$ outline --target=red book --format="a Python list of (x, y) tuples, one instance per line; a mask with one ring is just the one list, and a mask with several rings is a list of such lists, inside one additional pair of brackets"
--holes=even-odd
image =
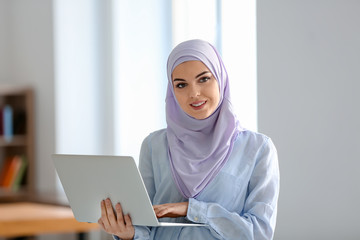
[(17, 157), (19, 156), (14, 156), (12, 157), (11, 158), (10, 163), (4, 178), (3, 187), (8, 188), (10, 188), (14, 178), (16, 177), (16, 173), (18, 170), (19, 166), (19, 162), (21, 162), (21, 158)]
[(14, 162), (15, 161), (13, 170), (7, 186), (8, 188), (12, 188), (21, 168), (23, 161), (21, 157), (19, 156), (15, 156), (14, 158)]
[(4, 182), (10, 166), (11, 160), (13, 158), (9, 157), (5, 159), (1, 169), (0, 176), (0, 187), (3, 187), (4, 186)]

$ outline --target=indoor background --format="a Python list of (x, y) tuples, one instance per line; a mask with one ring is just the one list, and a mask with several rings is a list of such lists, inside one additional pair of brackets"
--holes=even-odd
[[(136, 1), (116, 0), (0, 0), (0, 84), (32, 86), (35, 90), (36, 182), (36, 191), (63, 194), (51, 161), (51, 153), (125, 154), (137, 157), (142, 139), (152, 131), (166, 126), (165, 118), (166, 64), (167, 56), (176, 43), (191, 38), (202, 38), (212, 43), (220, 50), (229, 73), (233, 103), (243, 127), (264, 133), (272, 138), (278, 150), (281, 178), (281, 186), (275, 240), (300, 239), (360, 239), (359, 205), (357, 201), (360, 197), (360, 152), (358, 135), (360, 131), (360, 82), (360, 0), (276, 0), (272, 1), (202, 0), (140, 0)], [(68, 235), (44, 235), (38, 239), (69, 239), (74, 236)], [(107, 238), (94, 233), (92, 239)]]

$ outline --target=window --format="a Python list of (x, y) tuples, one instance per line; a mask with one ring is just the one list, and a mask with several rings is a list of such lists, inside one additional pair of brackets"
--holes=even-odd
[(207, 41), (211, 43), (218, 49), (221, 54), (229, 76), (232, 101), (234, 109), (242, 125), (248, 129), (257, 131), (257, 110), (256, 77), (256, 5), (255, 1), (222, 0), (173, 0), (172, 13), (172, 26), (173, 46), (185, 40), (199, 38)]
[(221, 5), (222, 11), (221, 10), (222, 44), (221, 48), (224, 62), (226, 66), (230, 81), (230, 86), (234, 108), (241, 124), (246, 128), (257, 132), (257, 84), (256, 51), (256, 1), (246, 0), (247, 1), (229, 0), (224, 0)]
[(165, 116), (165, 97), (167, 84), (166, 71), (166, 66), (167, 56), (171, 49), (171, 2), (167, 0), (152, 0), (124, 1), (114, 1), (114, 93), (114, 105), (115, 119), (114, 123), (115, 131), (115, 154), (129, 155), (133, 156), (137, 161), (142, 140), (151, 132), (166, 127)]

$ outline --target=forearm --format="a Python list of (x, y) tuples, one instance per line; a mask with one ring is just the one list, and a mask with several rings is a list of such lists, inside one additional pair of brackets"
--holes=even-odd
[(276, 212), (269, 206), (258, 206), (267, 212), (266, 217), (262, 216), (258, 216), (254, 214), (257, 209), (248, 212), (241, 215), (235, 212), (230, 212), (218, 204), (214, 203), (208, 203), (196, 200), (197, 199), (189, 199), (189, 206), (187, 216), (189, 220), (194, 222), (208, 224), (212, 230), (212, 234), (217, 238), (230, 239), (271, 239), (274, 231), (273, 227), (271, 224), (271, 219), (267, 219), (267, 216), (271, 218), (276, 216)]

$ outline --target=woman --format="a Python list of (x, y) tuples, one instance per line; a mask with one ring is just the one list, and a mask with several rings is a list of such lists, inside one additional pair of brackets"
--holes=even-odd
[(176, 46), (168, 58), (167, 71), (169, 79), (166, 100), (167, 128), (150, 134), (143, 142), (141, 150), (139, 167), (156, 214), (160, 220), (167, 217), (166, 221), (205, 223), (208, 227), (161, 227), (153, 228), (141, 226), (132, 226), (130, 216), (123, 216), (120, 204), (115, 206), (115, 215), (109, 199), (101, 203), (102, 216), (99, 220), (100, 226), (109, 233), (113, 234), (115, 239), (258, 239), (272, 239), (276, 222), (277, 202), (279, 191), (279, 173), (276, 148), (268, 137), (242, 128), (231, 107), (228, 76), (221, 58), (213, 46), (203, 40), (190, 40)]

